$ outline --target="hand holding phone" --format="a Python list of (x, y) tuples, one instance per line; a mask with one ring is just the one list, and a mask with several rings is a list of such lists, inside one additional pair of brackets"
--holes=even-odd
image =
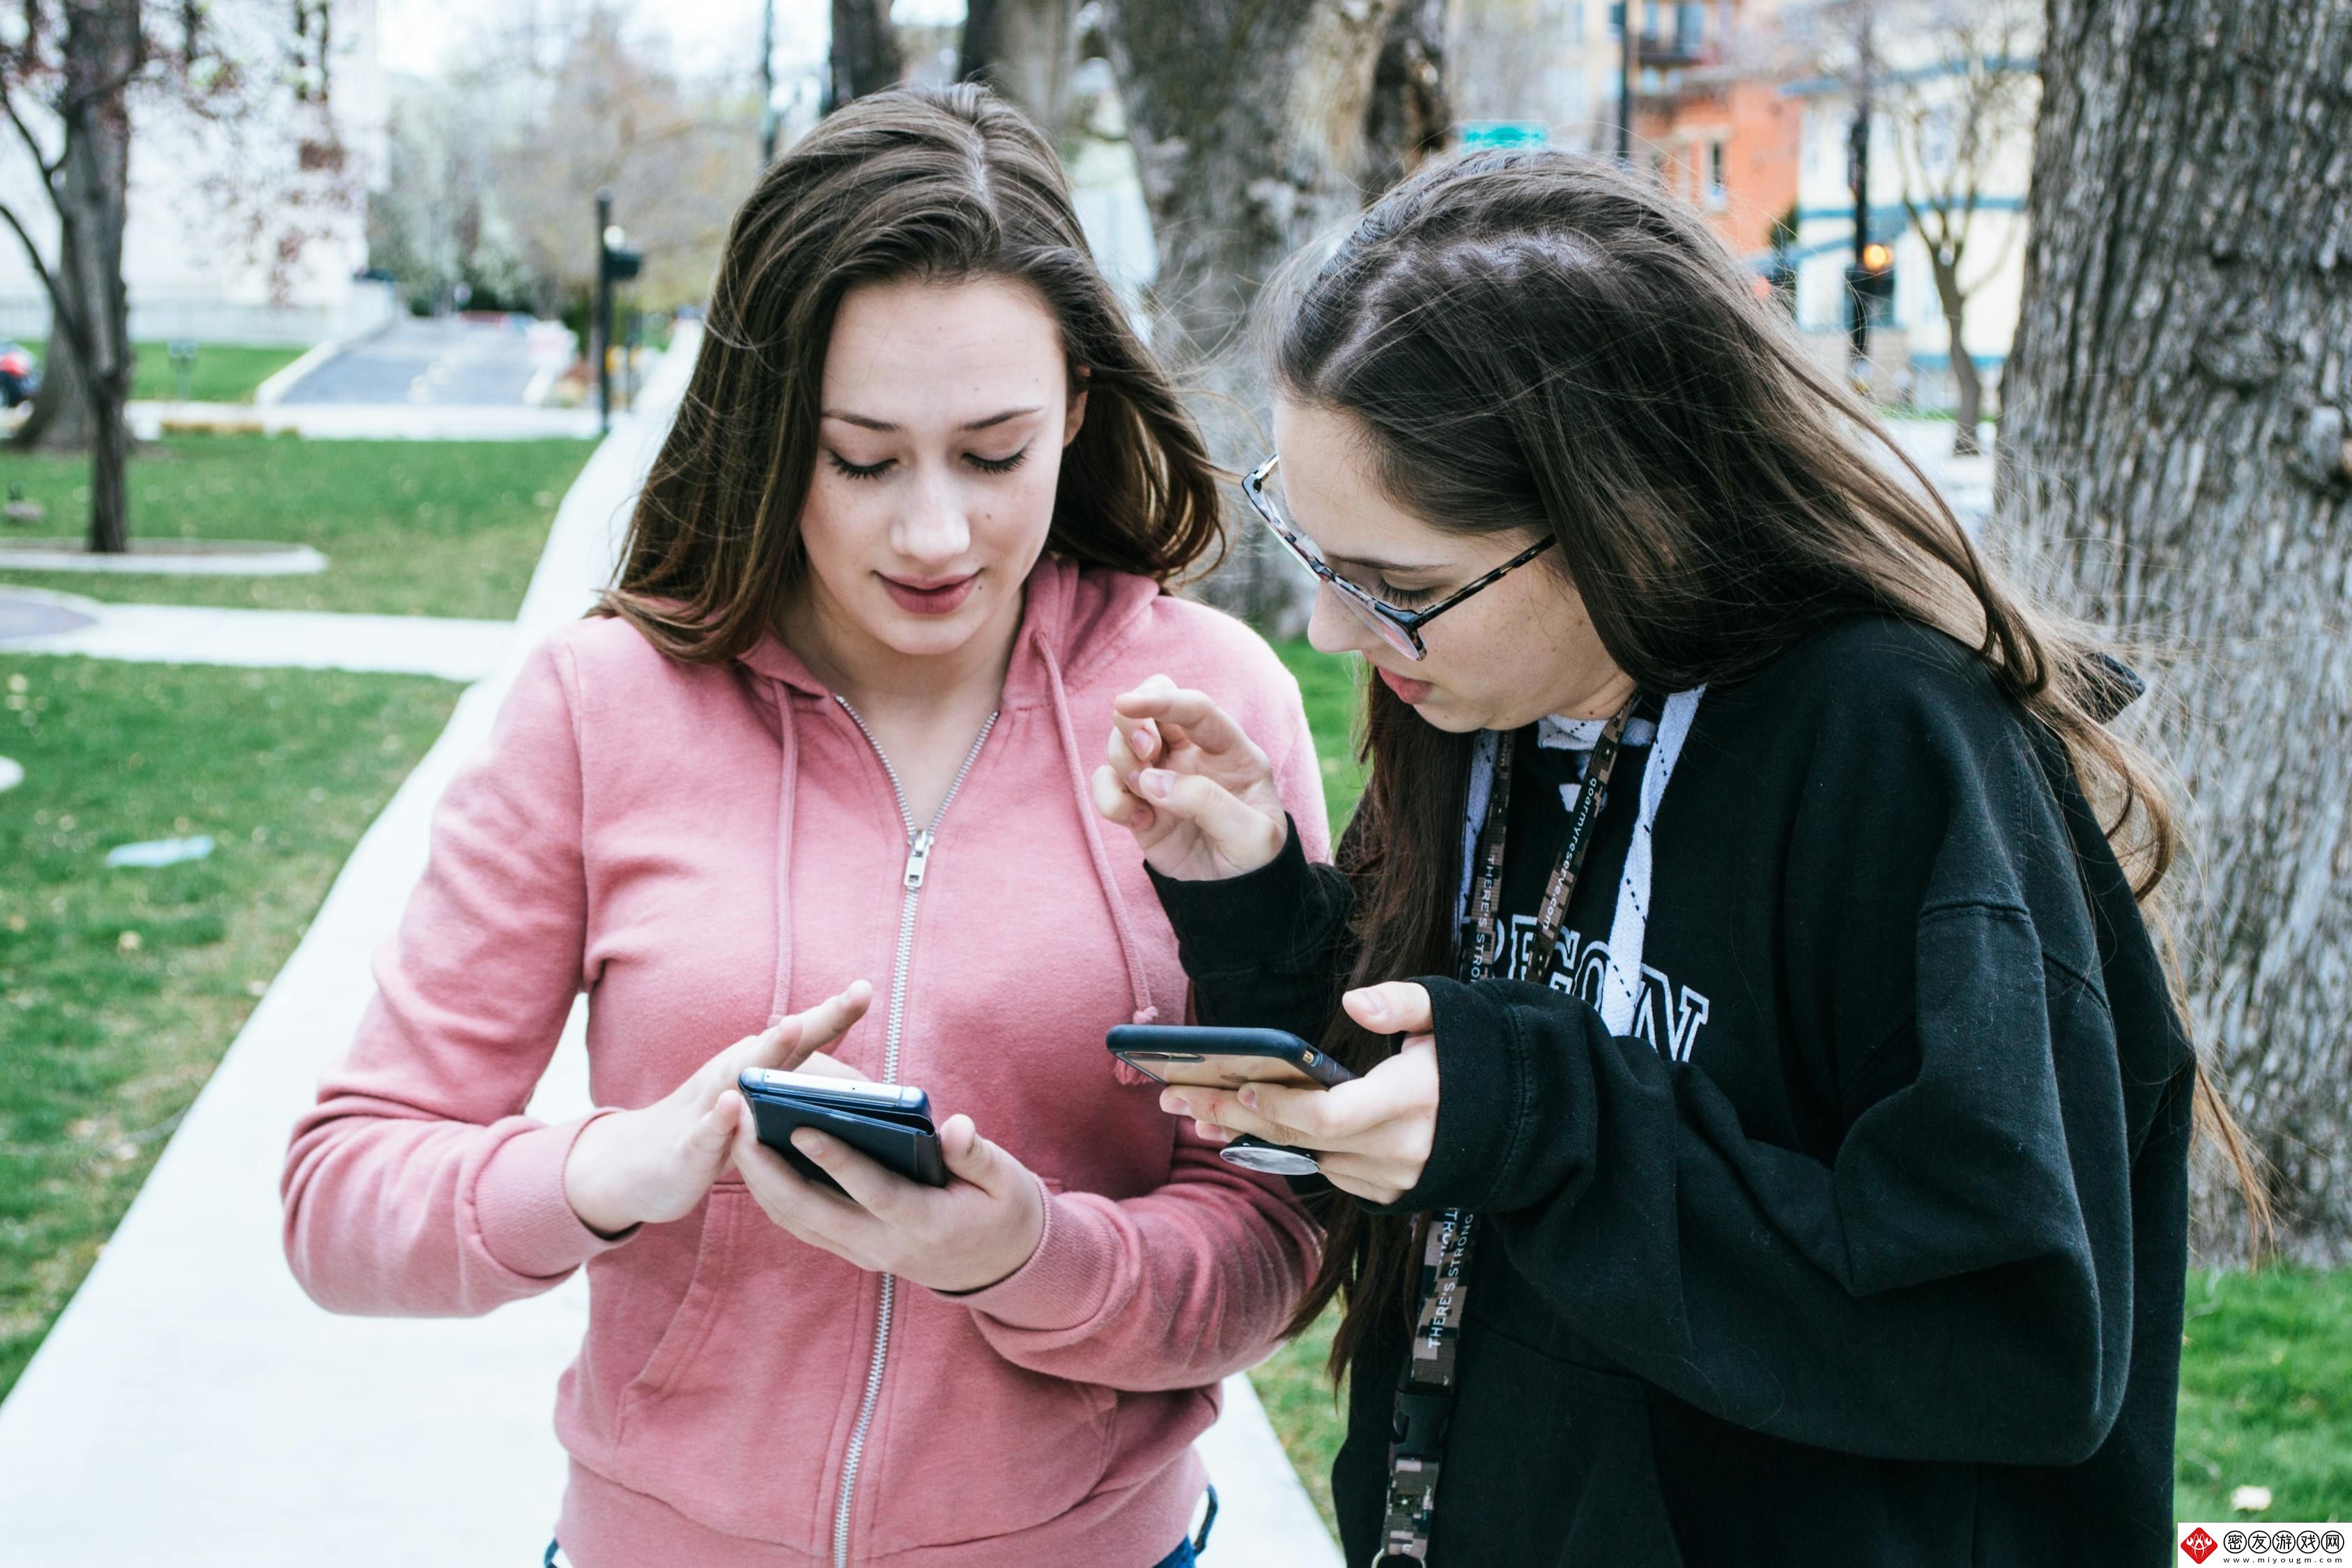
[(777, 1152), (803, 1177), (839, 1193), (845, 1191), (833, 1177), (793, 1146), (790, 1134), (803, 1126), (832, 1136), (896, 1174), (929, 1187), (945, 1186), (948, 1178), (927, 1096), (921, 1089), (830, 1076), (748, 1067), (740, 1075), (739, 1089), (751, 1110), (760, 1142)]
[[(1145, 1075), (1171, 1086), (1237, 1089), (1260, 1084), (1323, 1090), (1356, 1076), (1342, 1064), (1293, 1034), (1275, 1029), (1196, 1026), (1124, 1025), (1109, 1029), (1106, 1044), (1113, 1054)], [(1243, 1168), (1288, 1175), (1312, 1174), (1320, 1169), (1315, 1152), (1244, 1134), (1221, 1148), (1220, 1158)]]
[[(749, 1098), (740, 1104), (731, 1158), (751, 1198), (772, 1223), (799, 1239), (864, 1268), (946, 1293), (970, 1292), (1001, 1281), (1033, 1257), (1045, 1229), (1045, 1190), (1038, 1179), (1005, 1149), (980, 1136), (970, 1115), (949, 1115), (928, 1138), (917, 1121), (920, 1093), (883, 1085), (860, 1086), (900, 1096), (894, 1105), (852, 1101), (852, 1115), (885, 1111), (867, 1120), (894, 1121), (904, 1162), (878, 1139), (882, 1160), (849, 1143), (842, 1122), (804, 1121), (788, 1132), (781, 1148), (763, 1141)], [(817, 1091), (807, 1085), (762, 1084), (753, 1089), (795, 1091), (770, 1098), (800, 1100)], [(937, 1150), (943, 1183), (932, 1185), (925, 1177), (926, 1142)], [(803, 1159), (824, 1174), (820, 1179), (844, 1195), (836, 1196), (794, 1173)], [(824, 1079), (822, 1089), (842, 1088), (839, 1079)]]
[[(1393, 982), (1350, 991), (1341, 1005), (1356, 1022), (1373, 1034), (1403, 1037), (1399, 1051), (1364, 1073), (1323, 1088), (1263, 1079), (1234, 1088), (1220, 1084), (1170, 1084), (1161, 1096), (1166, 1110), (1195, 1119), (1213, 1136), (1238, 1134), (1229, 1151), (1248, 1137), (1315, 1160), (1315, 1167), (1338, 1188), (1374, 1204), (1393, 1204), (1419, 1184), (1432, 1152), (1440, 1090), (1432, 999), (1423, 985)], [(1310, 1071), (1301, 1058), (1298, 1071)]]

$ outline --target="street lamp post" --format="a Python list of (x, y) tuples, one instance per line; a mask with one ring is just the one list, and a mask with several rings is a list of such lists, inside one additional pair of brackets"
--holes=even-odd
[(775, 153), (779, 118), (774, 101), (775, 85), (773, 68), (774, 37), (774, 0), (764, 0), (761, 42), (761, 78), (762, 89), (761, 111), (762, 168), (773, 163)]
[(1853, 258), (1848, 289), (1849, 336), (1859, 375), (1867, 376), (1871, 299), (1864, 292), (1863, 281), (1884, 270), (1871, 266), (1885, 248), (1873, 245), (1870, 218), (1870, 153), (1874, 65), (1870, 12), (1866, 6), (1860, 10), (1858, 19), (1854, 116), (1849, 132), (1849, 171), (1853, 200)]
[(1636, 16), (1637, 0), (1622, 0), (1620, 6), (1621, 20), (1620, 100), (1617, 132), (1617, 157), (1620, 162), (1630, 165), (1632, 158), (1632, 140), (1634, 95), (1639, 71), (1639, 25)]
[(609, 432), (610, 406), (610, 378), (609, 352), (611, 323), (610, 245), (612, 194), (608, 188), (600, 188), (596, 195), (597, 249), (598, 260), (596, 289), (590, 331), (597, 374), (600, 432)]
[(597, 370), (600, 430), (609, 431), (611, 403), (610, 350), (613, 338), (614, 283), (636, 278), (643, 263), (641, 253), (626, 247), (625, 232), (611, 222), (612, 194), (609, 189), (599, 189), (596, 198), (598, 231), (598, 261), (595, 296), (592, 314), (591, 332)]

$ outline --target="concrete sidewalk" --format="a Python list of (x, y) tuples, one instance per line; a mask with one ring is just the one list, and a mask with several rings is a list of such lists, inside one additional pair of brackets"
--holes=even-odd
[[(513, 623), (453, 618), (114, 604), (0, 585), (0, 652), (75, 655), (145, 662), (268, 668), (284, 667), (429, 675), (470, 684), (499, 669), (517, 636)], [(71, 617), (68, 628), (26, 636), (9, 636), (10, 609), (19, 606), (49, 610)]]
[(151, 441), (166, 433), (293, 434), (321, 439), (488, 440), (596, 437), (599, 419), (594, 408), (406, 404), (228, 404), (138, 402), (127, 405), (126, 419), (136, 437)]
[[(557, 1505), (565, 1463), (549, 1426), (553, 1386), (585, 1328), (585, 1277), (480, 1320), (337, 1319), (312, 1306), (290, 1279), (279, 1251), (277, 1180), (287, 1134), (321, 1073), (343, 1053), (369, 994), (368, 960), (392, 931), (425, 860), (430, 811), (458, 766), (481, 745), (523, 649), (581, 613), (611, 568), (616, 528), (652, 455), (691, 360), (691, 343), (647, 389), (647, 416), (620, 423), (568, 493), (498, 671), (466, 692), (446, 731), (360, 842), (304, 938), (183, 1122), (98, 1263), (0, 1411), (0, 1568), (293, 1568), (537, 1563)], [(1339, 1562), (1243, 1377), (1227, 1384), (1225, 1416), (1201, 1445), (1225, 1506), (1209, 1562), (1217, 1568), (1318, 1568)], [(582, 1010), (578, 1009), (531, 1110), (556, 1119), (587, 1105)]]

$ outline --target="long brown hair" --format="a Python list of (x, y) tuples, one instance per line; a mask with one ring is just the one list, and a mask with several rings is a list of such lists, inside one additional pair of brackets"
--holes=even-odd
[(709, 306), (704, 341), (677, 414), (635, 508), (616, 585), (601, 596), (601, 612), (627, 618), (658, 648), (683, 660), (717, 663), (742, 652), (770, 627), (805, 563), (798, 524), (816, 458), (821, 378), (834, 322), (843, 296), (862, 284), (1001, 278), (1033, 289), (1058, 323), (1073, 384), (1089, 395), (1084, 425), (1064, 452), (1047, 552), (1171, 582), (1222, 549), (1217, 473), (1171, 384), (1143, 346), (1090, 254), (1055, 152), (1020, 111), (982, 87), (874, 93), (836, 110), (766, 171), (732, 224)]
[[(1279, 288), (1273, 356), (1282, 393), (1359, 421), (1387, 494), (1430, 525), (1453, 531), (1553, 533), (1561, 546), (1544, 559), (1579, 587), (1596, 631), (1617, 665), (1653, 692), (1739, 679), (1840, 616), (1874, 609), (1937, 627), (1971, 647), (2006, 694), (2061, 742), (2145, 905), (2178, 848), (2174, 816), (2149, 760), (2105, 728), (2115, 678), (2086, 633), (2060, 626), (2000, 582), (1925, 476), (1853, 395), (1814, 366), (1696, 214), (1612, 163), (1559, 152), (1476, 154), (1423, 173), (1380, 201), (1328, 258)], [(1471, 737), (1437, 731), (1378, 681), (1367, 684), (1362, 743), (1371, 775), (1337, 857), (1356, 889), (1354, 986), (1450, 969)], [(1340, 1291), (1347, 1308), (1331, 1355), (1335, 1374), (1351, 1360), (1371, 1310), (1409, 1310), (1410, 1221), (1335, 1205), (1321, 1268), (1294, 1326), (1304, 1327)], [(2197, 1118), (2236, 1165), (2258, 1231), (2265, 1205), (2237, 1127), (2199, 1068)], [(1340, 1015), (1325, 1043), (1360, 1072), (1394, 1048)]]

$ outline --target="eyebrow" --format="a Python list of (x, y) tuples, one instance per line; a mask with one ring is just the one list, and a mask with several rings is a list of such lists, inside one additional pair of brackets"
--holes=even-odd
[[(897, 433), (901, 427), (894, 424), (847, 411), (827, 409), (821, 411), (821, 416), (879, 432)], [(1016, 418), (1040, 412), (1037, 406), (1025, 406), (1006, 410), (958, 426), (960, 432), (972, 432), (989, 428)]]

